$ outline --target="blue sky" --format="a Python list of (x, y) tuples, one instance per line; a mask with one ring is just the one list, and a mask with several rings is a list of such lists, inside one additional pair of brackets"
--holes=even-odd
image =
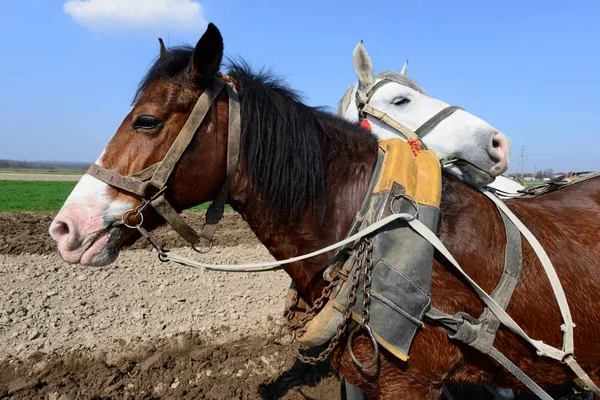
[[(356, 81), (351, 62), (352, 49), (363, 38), (377, 70), (400, 69), (405, 59), (410, 59), (409, 75), (418, 81), (431, 96), (462, 107), (484, 119), (509, 136), (513, 143), (510, 172), (520, 170), (518, 154), (524, 145), (527, 155), (525, 170), (552, 168), (559, 170), (600, 170), (600, 1), (512, 1), (327, 1), (199, 0), (202, 9), (192, 4), (194, 0), (144, 0), (148, 8), (130, 10), (118, 21), (80, 3), (64, 7), (66, 0), (0, 0), (0, 36), (3, 40), (0, 62), (0, 159), (94, 161), (129, 110), (135, 86), (159, 51), (157, 37), (162, 36), (169, 45), (194, 44), (203, 31), (205, 21), (213, 21), (223, 33), (227, 56), (241, 56), (256, 67), (267, 66), (286, 79), (292, 87), (304, 93), (309, 104), (334, 107), (348, 85)], [(147, 16), (151, 3), (163, 4), (178, 3), (169, 11)], [(119, 0), (92, 0), (111, 3)]]

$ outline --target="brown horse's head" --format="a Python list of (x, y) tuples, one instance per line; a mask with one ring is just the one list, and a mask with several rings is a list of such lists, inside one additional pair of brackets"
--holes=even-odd
[[(173, 48), (168, 51), (161, 45), (161, 54), (138, 88), (133, 107), (96, 162), (100, 166), (123, 175), (134, 174), (162, 160), (185, 123), (198, 98), (218, 76), (223, 53), (223, 41), (220, 33), (214, 25), (210, 24), (194, 49), (185, 47)], [(66, 262), (88, 265), (105, 265), (114, 261), (117, 257), (120, 246), (131, 233), (118, 224), (124, 212), (141, 204), (141, 199), (113, 188), (89, 175), (84, 175), (75, 188), (50, 226), (49, 232), (58, 245), (59, 253)], [(168, 198), (176, 209), (180, 210), (208, 200), (215, 196), (224, 182), (226, 170), (227, 124), (227, 96), (222, 92), (200, 126), (192, 142), (178, 163), (177, 167), (168, 183)], [(158, 220), (155, 215), (147, 214), (145, 225), (156, 225)], [(193, 164), (202, 168), (190, 168)]]

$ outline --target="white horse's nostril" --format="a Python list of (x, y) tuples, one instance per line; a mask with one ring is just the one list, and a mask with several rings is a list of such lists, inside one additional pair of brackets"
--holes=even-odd
[(499, 162), (503, 161), (507, 156), (508, 147), (508, 143), (504, 135), (500, 133), (497, 133), (492, 136), (491, 141), (491, 148), (490, 155), (494, 161)]

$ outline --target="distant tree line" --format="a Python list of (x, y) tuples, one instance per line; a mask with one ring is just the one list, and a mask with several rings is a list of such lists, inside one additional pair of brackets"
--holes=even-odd
[(25, 161), (27, 160), (20, 161), (14, 160), (0, 159), (0, 168), (23, 169), (34, 169), (57, 170), (85, 170), (89, 167), (90, 163), (74, 162), (65, 162), (57, 161), (59, 162), (49, 161)]
[(535, 171), (534, 177), (537, 179), (541, 180), (545, 178), (553, 178), (554, 174), (554, 172), (552, 168), (548, 168), (550, 169), (540, 170), (536, 172)]

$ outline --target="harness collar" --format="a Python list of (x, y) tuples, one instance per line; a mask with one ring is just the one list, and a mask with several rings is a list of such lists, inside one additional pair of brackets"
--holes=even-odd
[[(241, 127), (240, 104), (238, 95), (234, 83), (226, 76), (222, 76), (226, 80), (216, 79), (211, 86), (206, 89), (199, 98), (186, 122), (162, 161), (152, 165), (137, 173), (125, 176), (96, 164), (92, 164), (86, 173), (112, 187), (117, 188), (137, 196), (145, 200), (139, 207), (125, 212), (122, 216), (123, 224), (129, 214), (134, 214), (134, 218), (140, 218), (137, 226), (131, 225), (144, 234), (141, 227), (143, 220), (141, 216), (143, 209), (150, 204), (166, 222), (197, 251), (195, 247), (201, 237), (209, 241), (212, 248), (212, 240), (217, 224), (223, 216), (225, 203), (230, 193), (237, 170), (240, 149)], [(229, 100), (227, 163), (227, 173), (225, 181), (220, 191), (206, 213), (206, 222), (202, 233), (200, 234), (187, 224), (166, 198), (167, 183), (177, 164), (190, 144), (202, 122), (224, 88), (226, 89)], [(160, 246), (156, 249), (161, 252)]]

